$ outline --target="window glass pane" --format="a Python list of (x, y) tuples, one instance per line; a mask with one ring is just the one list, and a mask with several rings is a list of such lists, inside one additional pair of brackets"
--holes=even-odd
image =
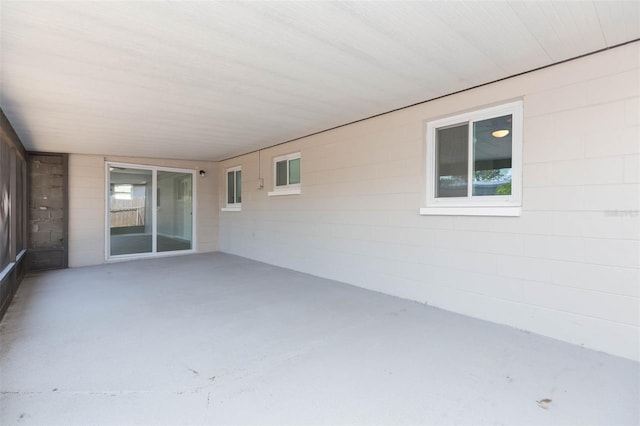
[(237, 203), (241, 203), (241, 172), (239, 169), (235, 174), (236, 194), (236, 201)]
[(109, 174), (110, 185), (109, 212), (110, 256), (139, 253), (152, 253), (152, 174), (152, 170), (117, 167), (111, 167)]
[(280, 186), (287, 185), (287, 160), (283, 160), (276, 163), (276, 186)]
[(474, 142), (474, 157), (473, 196), (500, 195), (511, 195), (512, 159), (512, 115), (503, 116), (475, 122), (473, 126)]
[(188, 250), (192, 249), (192, 238), (193, 234), (192, 223), (193, 206), (192, 195), (192, 173), (187, 173), (158, 170), (157, 175), (157, 187), (160, 192), (159, 202), (160, 206), (157, 210), (157, 252)]
[(132, 198), (132, 192), (133, 186), (128, 184), (124, 185), (114, 185), (114, 195), (116, 199), (127, 200), (131, 200)]
[(227, 173), (227, 203), (232, 205), (235, 201), (234, 200), (234, 172), (231, 171)]
[(16, 223), (16, 253), (19, 253), (24, 247), (24, 212), (25, 188), (24, 181), (24, 164), (23, 159), (17, 158), (16, 165), (17, 165), (16, 176), (16, 215), (15, 219)]
[(0, 272), (10, 263), (10, 216), (10, 176), (11, 164), (10, 155), (11, 151), (8, 144), (0, 140)]
[(437, 160), (436, 189), (436, 197), (466, 197), (468, 184), (468, 123), (464, 124), (436, 129), (436, 156)]
[(299, 184), (300, 182), (300, 159), (298, 158), (299, 159), (294, 159), (289, 161), (289, 184)]

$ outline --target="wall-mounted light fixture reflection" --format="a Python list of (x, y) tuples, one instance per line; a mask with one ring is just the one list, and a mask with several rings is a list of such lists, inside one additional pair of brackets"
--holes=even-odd
[(510, 131), (506, 129), (501, 129), (503, 130), (497, 130), (492, 132), (492, 136), (496, 137), (497, 138), (501, 138), (507, 136), (510, 132)]

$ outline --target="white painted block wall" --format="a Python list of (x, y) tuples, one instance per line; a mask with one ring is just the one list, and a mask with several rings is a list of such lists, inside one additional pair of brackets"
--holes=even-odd
[[(634, 43), (426, 103), (220, 163), (218, 194), (220, 206), (225, 202), (225, 168), (242, 165), (243, 195), (241, 212), (220, 212), (220, 250), (340, 281), (541, 334), (632, 359), (639, 360), (640, 174), (640, 43)], [(429, 120), (515, 99), (524, 99), (523, 212), (520, 217), (419, 216), (425, 200), (425, 125)], [(302, 194), (269, 198), (266, 193), (273, 189), (272, 157), (298, 151), (302, 154)], [(266, 188), (257, 190), (259, 168)]]
[(69, 185), (69, 267), (93, 265), (103, 263), (105, 258), (105, 173), (104, 158), (100, 156), (71, 154), (68, 161)]
[(218, 188), (218, 163), (214, 162), (138, 158), (132, 157), (108, 157), (89, 155), (70, 154), (69, 159), (69, 266), (74, 267), (100, 264), (105, 262), (105, 161), (200, 170), (205, 170), (207, 176), (203, 178), (196, 174), (197, 207), (196, 205), (197, 252), (209, 252), (218, 250), (218, 218), (219, 212), (217, 192)]

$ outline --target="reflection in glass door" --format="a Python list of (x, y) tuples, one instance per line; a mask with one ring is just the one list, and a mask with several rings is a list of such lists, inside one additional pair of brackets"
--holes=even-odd
[(141, 166), (108, 164), (109, 174), (108, 225), (108, 248), (109, 257), (116, 256), (192, 250), (193, 246), (193, 172)]
[(158, 195), (157, 218), (158, 229), (157, 236), (157, 252), (181, 250), (190, 250), (192, 246), (192, 174), (159, 170), (157, 175)]
[(109, 221), (110, 227), (110, 256), (152, 252), (152, 181), (152, 170), (119, 167), (111, 166), (110, 171)]

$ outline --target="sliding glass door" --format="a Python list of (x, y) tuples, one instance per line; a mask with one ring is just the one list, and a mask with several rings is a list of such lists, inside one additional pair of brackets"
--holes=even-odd
[(192, 241), (192, 185), (193, 177), (191, 173), (172, 172), (159, 170), (157, 176), (158, 192), (157, 225), (157, 251), (160, 252), (191, 249)]
[(194, 223), (193, 210), (194, 202), (193, 198), (194, 172), (189, 170), (167, 169), (166, 168), (108, 163), (108, 187), (107, 218), (107, 252), (109, 258), (124, 256), (147, 255), (164, 252), (188, 251), (193, 249), (193, 229)]

